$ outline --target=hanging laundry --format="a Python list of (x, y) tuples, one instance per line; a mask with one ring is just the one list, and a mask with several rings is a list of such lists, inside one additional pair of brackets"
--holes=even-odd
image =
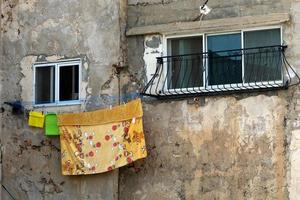
[(62, 175), (80, 175), (100, 173), (113, 170), (113, 169), (121, 167), (147, 156), (142, 119), (143, 113), (140, 99), (138, 99), (125, 104), (113, 108), (90, 112), (71, 114), (66, 114), (58, 115), (58, 121), (60, 133), (62, 168)]
[(57, 122), (57, 115), (54, 113), (48, 113), (45, 117), (45, 135), (48, 136), (58, 136), (59, 134), (59, 130)]
[(29, 114), (29, 120), (28, 122), (29, 126), (37, 127), (39, 128), (43, 128), (44, 126), (44, 114), (41, 112), (31, 111)]

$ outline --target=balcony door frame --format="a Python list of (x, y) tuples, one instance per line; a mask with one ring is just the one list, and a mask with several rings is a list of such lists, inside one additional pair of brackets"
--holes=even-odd
[[(168, 55), (168, 40), (171, 39), (181, 38), (198, 37), (202, 37), (202, 55), (205, 51), (205, 34), (203, 33), (197, 33), (193, 34), (177, 35), (167, 35), (169, 36), (163, 35), (163, 55), (167, 56), (171, 56), (173, 55)], [(205, 88), (205, 82), (206, 74), (205, 69), (201, 69), (203, 70), (202, 78), (203, 80), (202, 87), (188, 88), (181, 88), (169, 89), (168, 86), (168, 77), (166, 80), (166, 84), (163, 85), (164, 91), (164, 92), (168, 91), (177, 92), (183, 92), (189, 90), (204, 90)], [(167, 64), (169, 63), (163, 63), (163, 77), (166, 77), (167, 75), (168, 68)], [(205, 64), (206, 60), (205, 56), (203, 56), (203, 62), (202, 60), (203, 67), (205, 67), (204, 62)], [(199, 52), (200, 54), (200, 51)]]
[[(161, 56), (171, 56), (173, 55), (168, 55), (168, 41), (169, 39), (180, 38), (195, 37), (197, 36), (202, 37), (203, 42), (202, 53), (204, 53), (208, 52), (207, 43), (207, 37), (209, 36), (218, 35), (233, 34), (240, 33), (241, 35), (242, 62), (242, 83), (240, 83), (228, 84), (228, 86), (238, 89), (242, 84), (246, 84), (245, 81), (245, 76), (244, 49), (244, 34), (245, 32), (254, 31), (258, 31), (274, 29), (280, 29), (280, 42), (282, 46), (283, 44), (283, 26), (281, 25), (274, 25), (272, 26), (266, 26), (250, 28), (241, 29), (229, 31), (224, 32), (224, 31), (204, 33), (185, 34), (175, 35), (163, 35), (163, 55)], [(203, 87), (193, 88), (187, 88), (169, 89), (167, 88), (168, 84), (168, 83), (163, 86), (164, 90), (165, 91), (169, 91), (167, 90), (174, 92), (179, 91), (184, 92), (184, 90), (194, 89), (199, 90), (209, 90), (220, 89), (220, 87), (227, 87), (227, 85), (208, 85), (208, 77), (207, 79), (208, 71), (208, 58), (205, 57), (207, 56), (203, 56), (203, 68), (204, 66), (203, 75)], [(165, 78), (167, 75), (167, 63), (163, 63), (163, 68), (162, 72)], [(279, 80), (275, 82), (282, 85), (284, 80), (284, 75), (282, 72), (282, 80)], [(249, 82), (249, 86), (253, 85)]]

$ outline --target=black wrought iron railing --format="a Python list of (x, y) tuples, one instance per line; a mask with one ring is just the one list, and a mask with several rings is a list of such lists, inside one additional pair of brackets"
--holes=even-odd
[(224, 93), (230, 93), (234, 92), (281, 89), (300, 83), (300, 77), (292, 67), (287, 60), (284, 53), (287, 46), (270, 46), (266, 47), (252, 48), (224, 51), (209, 52), (198, 54), (178, 55), (172, 56), (158, 57), (156, 70), (152, 77), (146, 85), (141, 95), (151, 96), (159, 98), (170, 98), (196, 96)]

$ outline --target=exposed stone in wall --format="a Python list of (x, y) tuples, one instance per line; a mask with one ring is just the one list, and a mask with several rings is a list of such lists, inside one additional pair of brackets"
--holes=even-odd
[(119, 16), (120, 34), (120, 50), (119, 63), (121, 66), (125, 66), (128, 65), (128, 61), (127, 56), (128, 52), (127, 41), (126, 33), (125, 35), (127, 24), (127, 10), (128, 0), (119, 0), (119, 8), (120, 6), (119, 12)]
[(300, 139), (300, 131), (298, 130), (296, 130), (292, 132), (291, 140), (292, 142), (290, 149), (292, 153), (291, 154), (290, 158), (291, 164), (291, 175), (290, 173), (291, 178), (290, 199), (293, 200), (297, 200), (299, 196), (298, 196), (300, 192), (300, 186), (299, 188), (300, 182), (300, 175), (299, 177), (300, 171), (300, 167), (299, 169), (300, 163)]
[(286, 181), (288, 186), (288, 190), (289, 194), (287, 199), (294, 200), (298, 200), (299, 198), (300, 187), (299, 180), (299, 157), (299, 148), (300, 150), (299, 141), (299, 132), (300, 128), (299, 119), (299, 114), (300, 110), (299, 103), (299, 96), (300, 94), (299, 89), (295, 89), (292, 98), (289, 103), (289, 115), (287, 115), (287, 132), (286, 130), (287, 135), (287, 139), (286, 143), (288, 144), (286, 152), (287, 152), (286, 167), (287, 175), (287, 179)]

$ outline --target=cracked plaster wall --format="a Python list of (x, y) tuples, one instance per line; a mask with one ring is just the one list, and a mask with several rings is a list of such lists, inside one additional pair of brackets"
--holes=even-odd
[[(149, 157), (131, 166), (120, 169), (120, 199), (258, 199), (288, 199), (297, 200), (299, 191), (298, 142), (299, 117), (297, 103), (300, 93), (296, 87), (286, 91), (259, 94), (201, 98), (199, 102), (191, 100), (162, 102), (144, 100), (145, 132)], [(80, 0), (68, 1), (0, 0), (2, 14), (1, 19), (1, 51), (1, 102), (21, 99), (25, 101), (31, 97), (31, 65), (36, 61), (79, 57), (85, 60), (83, 95), (88, 100), (80, 107), (59, 108), (71, 111), (90, 110), (116, 103), (118, 92), (117, 78), (110, 66), (119, 62), (126, 62), (124, 51), (128, 56), (128, 67), (121, 76), (121, 93), (123, 98), (130, 98), (131, 92), (136, 92), (152, 73), (149, 67), (160, 50), (159, 34), (154, 41), (152, 36), (128, 37), (128, 52), (123, 44), (121, 51), (120, 23), (125, 21), (119, 19), (118, 1), (99, 0), (95, 1)], [(45, 138), (42, 131), (28, 127), (24, 116), (12, 116), (7, 106), (5, 111), (1, 113), (1, 121), (5, 121), (1, 129), (1, 143), (3, 147), (3, 182), (12, 194), (18, 199), (114, 199), (116, 195), (117, 172), (85, 177), (61, 177), (58, 138)], [(289, 46), (288, 56), (295, 68), (299, 68), (298, 53), (298, 1), (267, 0), (243, 1), (223, 1), (211, 0), (212, 13), (204, 19), (230, 17), (279, 12), (291, 12), (292, 22), (286, 25), (284, 31), (284, 39)], [(142, 0), (128, 0), (128, 27), (191, 20), (197, 16), (201, 0)]]
[(145, 131), (149, 154), (148, 158), (135, 164), (133, 168), (121, 169), (121, 189), (120, 198), (125, 199), (244, 199), (284, 199), (286, 188), (282, 188), (285, 182), (284, 177), (284, 117), (287, 111), (287, 103), (284, 94), (280, 93), (276, 94), (271, 93), (267, 95), (255, 95), (241, 98), (235, 97), (218, 97), (206, 98), (202, 106), (186, 101), (166, 102), (160, 103), (154, 102), (144, 104), (145, 120)]
[[(133, 166), (120, 169), (120, 199), (166, 199), (190, 200), (197, 199), (256, 199), (287, 199), (300, 200), (299, 139), (299, 111), (300, 95), (298, 87), (293, 87), (288, 90), (273, 92), (257, 93), (210, 97), (203, 97), (196, 101), (192, 99), (176, 101), (162, 101), (144, 99), (144, 111), (146, 140), (148, 145), (149, 157)], [(299, 72), (300, 67), (299, 60), (299, 1), (295, 0), (264, 0), (244, 1), (240, 0), (226, 1), (210, 0), (208, 5), (212, 8), (212, 12), (203, 20), (286, 12), (291, 14), (291, 21), (283, 25), (283, 38), (288, 47), (286, 54), (292, 66)], [(205, 1), (195, 0), (129, 0), (128, 11), (128, 27), (135, 27), (181, 21), (191, 21), (197, 17), (199, 6)], [(145, 66), (139, 70), (143, 81), (148, 80), (156, 66), (156, 57), (163, 54), (162, 35), (129, 36), (128, 62), (132, 69), (136, 66)]]
[[(92, 176), (78, 176), (70, 177), (61, 175), (60, 164), (60, 154), (59, 137), (46, 138), (43, 134), (43, 130), (27, 127), (27, 117), (23, 115), (18, 116), (12, 115), (10, 107), (3, 105), (5, 101), (21, 100), (28, 109), (32, 108), (33, 81), (32, 66), (36, 61), (57, 61), (61, 59), (76, 58), (81, 58), (83, 63), (81, 97), (83, 101), (81, 106), (72, 106), (43, 108), (39, 110), (61, 112), (74, 112), (107, 107), (111, 104), (115, 104), (118, 100), (118, 80), (111, 65), (123, 62), (124, 53), (121, 47), (125, 41), (121, 33), (125, 22), (119, 19), (120, 13), (126, 13), (126, 5), (119, 1), (101, 0), (90, 1), (86, 0), (73, 0), (69, 1), (61, 0), (50, 1), (24, 0), (0, 0), (1, 12), (1, 38), (1, 69), (0, 99), (1, 105), (1, 123), (2, 121), (0, 143), (3, 151), (2, 168), (2, 183), (15, 199), (48, 199), (117, 199), (117, 187), (118, 171)], [(10, 199), (7, 192), (2, 189), (2, 198)]]

